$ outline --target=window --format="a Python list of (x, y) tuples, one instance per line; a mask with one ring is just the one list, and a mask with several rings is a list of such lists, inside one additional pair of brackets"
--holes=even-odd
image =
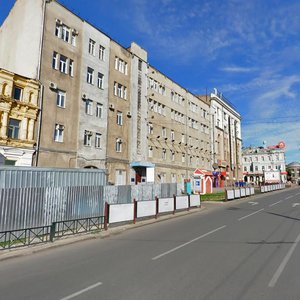
[(89, 54), (91, 54), (95, 56), (95, 48), (96, 42), (94, 40), (90, 39), (89, 40)]
[(175, 152), (173, 151), (171, 151), (171, 160), (174, 161), (175, 161)]
[(255, 166), (255, 171), (258, 171), (258, 166)]
[(76, 35), (79, 34), (75, 31), (77, 30), (73, 30), (72, 32), (71, 39), (71, 44), (74, 46), (76, 46)]
[(95, 148), (101, 148), (101, 134), (100, 133), (96, 133), (95, 136)]
[(92, 132), (90, 131), (85, 130), (84, 135), (84, 146), (89, 146), (90, 148), (91, 144), (92, 136)]
[(87, 83), (92, 84), (93, 84), (94, 78), (93, 80), (94, 74), (94, 70), (92, 68), (88, 67), (87, 68)]
[(60, 72), (67, 74), (67, 57), (63, 56), (64, 55), (60, 55), (59, 68)]
[(114, 95), (126, 100), (127, 98), (127, 88), (124, 86), (116, 82), (114, 84)]
[(123, 98), (123, 86), (120, 84), (118, 84), (117, 89), (117, 96), (121, 98)]
[(122, 141), (119, 137), (116, 141), (116, 152), (122, 152)]
[(123, 60), (117, 57), (115, 57), (115, 69), (124, 74), (127, 75), (128, 71), (127, 63)]
[(62, 37), (61, 37), (64, 41), (69, 43), (70, 41), (70, 28), (66, 27), (68, 26), (63, 25), (62, 28)]
[(63, 142), (64, 128), (64, 126), (60, 124), (56, 124), (55, 126), (54, 137), (54, 141), (57, 142)]
[(182, 157), (182, 163), (186, 162), (185, 161), (185, 154), (183, 152)]
[(91, 100), (86, 100), (85, 105), (85, 113), (89, 115), (92, 115), (92, 111), (93, 101)]
[(70, 59), (69, 62), (69, 75), (73, 77), (74, 75), (74, 61)]
[(104, 75), (99, 72), (98, 71), (98, 75), (97, 84), (98, 88), (103, 89), (104, 87)]
[(15, 119), (9, 119), (8, 134), (7, 133), (8, 137), (8, 138), (15, 139), (19, 139), (19, 135), (20, 123), (22, 121)]
[(57, 92), (56, 102), (57, 106), (63, 108), (65, 107), (66, 93), (65, 91), (59, 90)]
[(138, 70), (141, 71), (142, 71), (142, 60), (139, 59), (138, 64)]
[(101, 44), (99, 47), (99, 59), (103, 61), (105, 60), (105, 46), (104, 48)]
[(175, 134), (174, 130), (171, 130), (171, 141), (175, 141)]
[(14, 85), (13, 92), (13, 99), (17, 100), (21, 100), (22, 96), (23, 89), (19, 87), (15, 86)]
[(103, 112), (103, 105), (101, 103), (97, 103), (96, 106), (96, 117), (98, 118), (102, 118)]
[(153, 125), (154, 124), (150, 123), (148, 125), (148, 134), (153, 134)]
[(61, 25), (58, 23), (56, 23), (55, 32), (55, 36), (59, 37), (60, 39), (61, 37)]
[(167, 135), (167, 129), (164, 127), (162, 127), (162, 137), (164, 137), (164, 139)]
[(117, 114), (117, 123), (118, 125), (122, 125), (123, 121), (123, 116), (122, 112), (118, 111)]
[(53, 52), (52, 67), (54, 69), (58, 69), (58, 53), (57, 52)]
[(148, 154), (149, 158), (152, 158), (153, 156), (153, 150), (152, 146), (149, 146), (148, 150)]
[(166, 149), (162, 149), (162, 159), (165, 160), (166, 160)]
[(78, 32), (74, 29), (71, 30), (68, 26), (61, 24), (63, 23), (59, 20), (56, 20), (55, 31), (55, 36), (57, 36), (59, 38), (64, 40), (65, 42), (70, 43), (74, 46), (76, 46), (76, 35), (78, 35)]
[(185, 143), (185, 136), (186, 135), (182, 134), (181, 142), (184, 143)]

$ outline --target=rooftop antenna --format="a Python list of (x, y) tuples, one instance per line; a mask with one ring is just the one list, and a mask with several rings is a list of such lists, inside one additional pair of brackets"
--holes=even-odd
[(265, 141), (263, 141), (263, 145), (265, 149), (266, 147), (267, 142)]

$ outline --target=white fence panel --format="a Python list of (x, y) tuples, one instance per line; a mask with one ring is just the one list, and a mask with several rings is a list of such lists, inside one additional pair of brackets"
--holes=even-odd
[(199, 195), (193, 194), (195, 195), (190, 195), (190, 207), (196, 206), (200, 206), (201, 204), (200, 195)]
[(249, 187), (247, 187), (246, 190), (246, 196), (250, 196), (251, 192)]
[(256, 194), (255, 193), (254, 187), (251, 187), (250, 190), (250, 194), (252, 195)]
[(265, 186), (261, 186), (261, 191), (263, 194), (266, 190)]
[(154, 216), (156, 213), (156, 202), (155, 200), (153, 201), (138, 201), (137, 204), (137, 218), (145, 217), (150, 216)]
[(126, 221), (133, 220), (134, 218), (134, 204), (132, 203), (128, 204), (114, 204), (109, 206), (109, 223), (113, 223)]
[(234, 190), (227, 190), (227, 199), (230, 200), (234, 199), (235, 198), (234, 194)]
[(245, 188), (242, 188), (240, 189), (241, 197), (245, 197), (246, 196), (246, 192)]
[(159, 213), (168, 212), (173, 211), (174, 209), (174, 199), (173, 197), (171, 198), (160, 198), (159, 201)]
[(184, 209), (188, 208), (188, 196), (176, 196), (176, 209)]
[(234, 190), (234, 197), (236, 198), (240, 198), (241, 197), (241, 193), (239, 189), (235, 189), (237, 190)]

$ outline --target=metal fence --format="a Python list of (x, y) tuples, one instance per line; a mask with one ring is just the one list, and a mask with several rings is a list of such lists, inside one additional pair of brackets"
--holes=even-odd
[(103, 215), (103, 186), (85, 186), (83, 187), (56, 187), (22, 188), (16, 188), (0, 189), (0, 231), (27, 228), (50, 225), (54, 222), (80, 218), (91, 217)]
[(6, 188), (49, 187), (59, 187), (82, 186), (102, 186), (106, 184), (106, 179), (105, 170), (81, 169), (69, 169), (47, 168), (25, 167), (10, 167), (0, 166), (0, 188)]
[(0, 233), (0, 250), (22, 247), (41, 243), (52, 242), (56, 239), (66, 236), (95, 231), (104, 229), (104, 216), (97, 216), (97, 217), (77, 219), (55, 222), (50, 225), (46, 226), (33, 227), (29, 228), (14, 230), (8, 230)]
[(106, 186), (105, 170), (77, 169), (66, 169), (19, 167), (0, 167), (0, 232), (45, 226), (49, 226), (54, 222), (61, 222), (67, 220), (96, 217), (104, 215), (104, 204), (106, 201), (111, 204), (116, 203), (132, 203), (133, 199), (142, 200), (153, 200), (155, 196), (162, 197), (170, 197), (174, 194), (180, 195), (182, 186), (176, 183), (160, 184), (147, 184), (120, 186)]

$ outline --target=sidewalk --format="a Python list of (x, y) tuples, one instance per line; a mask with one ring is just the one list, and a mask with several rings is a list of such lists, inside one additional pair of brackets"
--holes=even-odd
[(43, 251), (72, 244), (83, 241), (102, 238), (101, 239), (107, 238), (113, 235), (116, 235), (128, 230), (167, 220), (176, 218), (196, 213), (204, 210), (205, 208), (202, 204), (201, 207), (197, 208), (190, 209), (189, 211), (186, 210), (178, 212), (175, 214), (160, 215), (157, 219), (153, 218), (139, 221), (135, 224), (131, 223), (118, 226), (110, 226), (107, 231), (95, 232), (84, 233), (65, 237), (58, 239), (51, 243), (51, 242), (16, 248), (4, 250), (0, 250), (0, 261), (33, 254)]

